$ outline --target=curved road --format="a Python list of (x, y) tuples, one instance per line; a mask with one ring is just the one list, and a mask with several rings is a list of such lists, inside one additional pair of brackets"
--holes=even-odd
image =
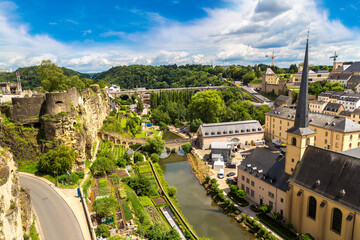
[(45, 240), (65, 240), (63, 239), (72, 240), (80, 240), (84, 239), (78, 222), (72, 211), (66, 203), (55, 190), (46, 183), (34, 177), (22, 174), (20, 174), (20, 185), (30, 189), (31, 200), (37, 214)]

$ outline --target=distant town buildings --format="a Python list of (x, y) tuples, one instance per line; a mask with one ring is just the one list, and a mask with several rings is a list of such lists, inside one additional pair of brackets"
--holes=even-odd
[(282, 79), (277, 75), (273, 72), (271, 68), (267, 68), (267, 69), (262, 75), (262, 84), (261, 91), (267, 93), (274, 92), (276, 95), (280, 95), (284, 93), (286, 88), (286, 81), (283, 79)]
[[(308, 83), (310, 84), (314, 82), (327, 80), (329, 76), (329, 71), (325, 70), (317, 70), (319, 71), (308, 70)], [(289, 79), (289, 83), (293, 83), (295, 85), (300, 85), (301, 81), (302, 71), (299, 71), (299, 72), (295, 74)]]

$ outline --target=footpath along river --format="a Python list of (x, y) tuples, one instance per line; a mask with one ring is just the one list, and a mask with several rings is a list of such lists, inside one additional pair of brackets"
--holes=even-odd
[(196, 233), (201, 237), (208, 237), (214, 240), (251, 240), (255, 238), (252, 235), (243, 230), (234, 219), (229, 217), (220, 210), (218, 208), (212, 200), (210, 196), (207, 195), (205, 189), (200, 184), (192, 172), (192, 169), (187, 160), (186, 156), (181, 156), (173, 153), (168, 157), (160, 160), (161, 169), (163, 169), (165, 178), (169, 185), (177, 188), (177, 196), (181, 210), (192, 226), (194, 226)]

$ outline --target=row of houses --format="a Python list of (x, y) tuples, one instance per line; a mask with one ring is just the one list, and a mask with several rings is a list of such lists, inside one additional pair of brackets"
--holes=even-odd
[(360, 125), (344, 117), (313, 112), (309, 112), (308, 103), (308, 47), (307, 45), (304, 63), (304, 72), (302, 76), (298, 102), (296, 110), (284, 107), (277, 108), (266, 114), (265, 122), (265, 137), (269, 140), (274, 138), (286, 144), (286, 155), (277, 152), (273, 152), (266, 148), (255, 148), (241, 163), (238, 167), (238, 187), (246, 192), (248, 198), (261, 205), (265, 204), (272, 206), (272, 211), (283, 214), (286, 222), (291, 222), (298, 233), (309, 233), (316, 239), (360, 239), (360, 193), (358, 189), (360, 164)]

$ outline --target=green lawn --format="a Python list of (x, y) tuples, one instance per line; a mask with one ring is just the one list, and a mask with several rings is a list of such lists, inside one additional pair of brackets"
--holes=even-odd
[(121, 123), (121, 127), (122, 129), (126, 128), (126, 122), (127, 122), (126, 118), (122, 118), (120, 121)]
[(157, 130), (147, 130), (143, 131), (141, 133), (137, 134), (136, 135), (137, 138), (145, 138), (145, 134), (148, 132), (152, 132), (155, 133), (151, 136), (157, 136), (159, 135), (159, 131)]

